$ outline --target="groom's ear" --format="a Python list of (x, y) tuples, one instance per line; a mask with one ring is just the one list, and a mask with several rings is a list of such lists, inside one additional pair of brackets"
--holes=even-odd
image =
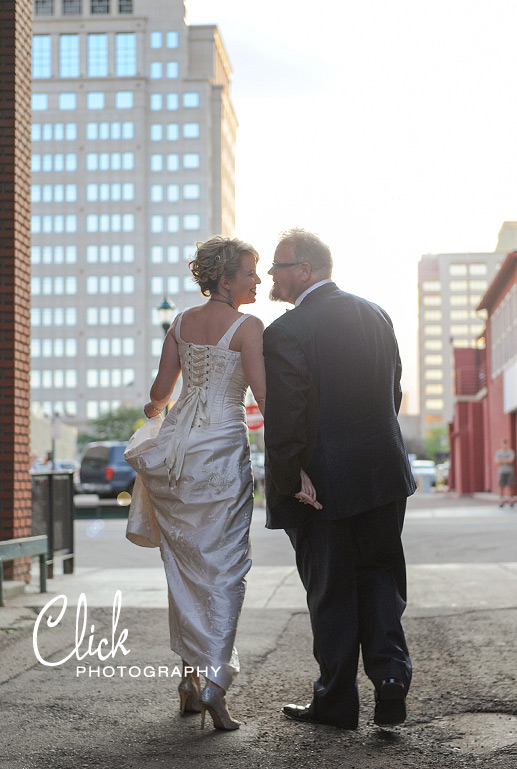
[(312, 276), (312, 266), (307, 262), (303, 262), (299, 267), (301, 276), (304, 281), (310, 280)]

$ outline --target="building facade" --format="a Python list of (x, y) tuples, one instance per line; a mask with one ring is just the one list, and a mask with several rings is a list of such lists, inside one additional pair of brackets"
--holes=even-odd
[(195, 242), (214, 234), (234, 234), (234, 150), (237, 125), (229, 94), (231, 69), (216, 26), (186, 26), (184, 0), (34, 0), (32, 128), (32, 401), (35, 414), (58, 414), (78, 426), (121, 405), (143, 405), (157, 368), (164, 335), (155, 309), (167, 295), (180, 311), (200, 300), (199, 290), (189, 277), (188, 262), (195, 250)]
[(517, 252), (513, 252), (506, 257), (500, 269), (481, 300), (479, 307), (487, 312), (486, 335), (486, 350), (456, 350), (456, 391), (454, 417), (450, 430), (451, 446), (451, 472), (450, 485), (459, 493), (467, 493), (498, 490), (498, 473), (494, 461), (495, 451), (499, 449), (502, 438), (508, 438), (511, 448), (517, 451)]

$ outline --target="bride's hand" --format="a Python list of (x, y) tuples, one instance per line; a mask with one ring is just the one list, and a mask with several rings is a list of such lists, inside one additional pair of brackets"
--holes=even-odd
[(150, 402), (145, 405), (144, 410), (146, 417), (150, 419), (156, 417), (159, 413), (160, 415), (161, 411), (155, 408), (152, 402)]
[(314, 508), (319, 510), (322, 509), (322, 505), (316, 500), (316, 491), (308, 475), (301, 469), (300, 472), (302, 487), (300, 491), (294, 496), (301, 502), (305, 504), (311, 504)]

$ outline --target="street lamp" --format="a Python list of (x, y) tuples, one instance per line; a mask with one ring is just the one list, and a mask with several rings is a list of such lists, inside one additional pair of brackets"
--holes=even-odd
[[(174, 303), (166, 297), (164, 297), (163, 301), (157, 308), (159, 321), (162, 326), (164, 332), (164, 336), (166, 336), (171, 326), (176, 311), (176, 307)], [(168, 403), (165, 407), (165, 414), (168, 414)]]
[(175, 304), (166, 297), (164, 297), (163, 301), (157, 308), (159, 321), (164, 331), (164, 335), (166, 335), (172, 323), (175, 314), (176, 308)]

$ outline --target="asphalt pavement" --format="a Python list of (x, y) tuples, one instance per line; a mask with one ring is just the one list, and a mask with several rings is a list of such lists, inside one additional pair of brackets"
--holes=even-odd
[[(0, 739), (0, 765), (10, 769), (62, 769), (88, 767), (111, 769), (211, 766), (215, 769), (231, 767), (347, 767), (359, 769), (422, 768), (514, 769), (517, 765), (517, 558), (508, 543), (517, 541), (517, 511), (498, 510), (493, 497), (455, 499), (450, 495), (415, 495), (408, 510), (412, 541), (408, 563), (409, 602), (404, 621), (414, 665), (414, 678), (408, 701), (408, 718), (404, 726), (386, 731), (373, 726), (373, 690), (361, 670), (359, 680), (362, 708), (358, 731), (348, 732), (320, 725), (302, 725), (288, 721), (279, 712), (283, 702), (307, 703), (316, 672), (304, 592), (294, 566), (292, 553), (281, 532), (258, 534), (263, 526), (263, 510), (256, 510), (254, 544), (257, 556), (251, 570), (237, 638), (242, 670), (228, 694), (232, 714), (244, 723), (236, 733), (219, 733), (210, 727), (201, 732), (198, 716), (179, 718), (177, 659), (168, 648), (166, 584), (157, 552), (143, 552), (146, 560), (135, 565), (140, 550), (121, 540), (111, 540), (109, 548), (123, 554), (116, 567), (88, 566), (80, 557), (74, 575), (54, 575), (44, 596), (37, 592), (36, 572), (30, 586), (0, 610), (0, 700), (3, 712)], [(480, 559), (429, 559), (423, 540), (435, 537), (430, 552), (438, 554), (440, 537), (445, 551), (454, 526), (489, 532), (494, 541), (504, 539), (500, 550), (491, 545)], [(84, 623), (84, 638), (78, 646), (75, 640)], [(43, 614), (42, 607), (54, 598), (57, 602)], [(86, 548), (96, 538), (81, 537)], [(466, 555), (459, 546), (446, 552)], [(490, 560), (490, 554), (506, 556), (504, 560)], [(67, 610), (59, 617), (63, 602), (66, 595)], [(83, 528), (101, 524), (86, 521)], [(81, 593), (86, 600), (77, 608)]]

